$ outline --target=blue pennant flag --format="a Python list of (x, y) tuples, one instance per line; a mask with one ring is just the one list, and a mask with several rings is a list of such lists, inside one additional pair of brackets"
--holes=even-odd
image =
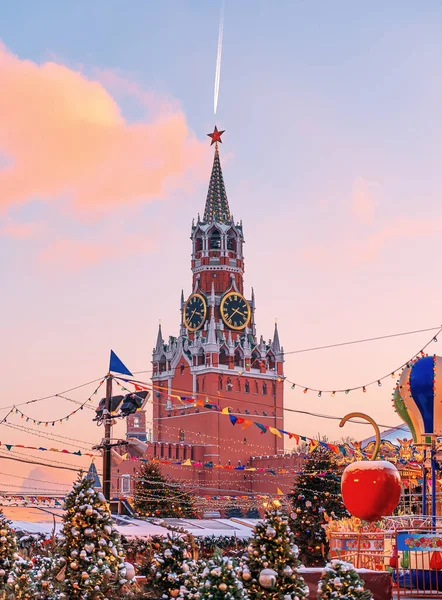
[(110, 357), (109, 372), (114, 372), (131, 376), (133, 376), (133, 375), (127, 368), (114, 352), (115, 351), (111, 350)]

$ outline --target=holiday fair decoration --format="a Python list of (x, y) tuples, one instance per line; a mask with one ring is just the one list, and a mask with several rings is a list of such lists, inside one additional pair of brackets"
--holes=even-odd
[(365, 590), (364, 582), (359, 576), (356, 570), (352, 564), (341, 560), (333, 560), (324, 567), (318, 586), (318, 600), (335, 600), (339, 598), (344, 598), (347, 600), (371, 600), (373, 596), (369, 590)]
[(32, 561), (17, 556), (13, 563), (13, 567), (9, 573), (5, 588), (7, 599), (22, 600), (34, 600), (38, 598), (35, 583)]
[(417, 436), (417, 444), (429, 443), (431, 436), (442, 435), (442, 384), (442, 358), (434, 355), (419, 358), (411, 362), (404, 369), (399, 380), (399, 392), (412, 423)]
[(57, 577), (60, 581), (63, 597), (70, 600), (88, 598), (103, 600), (109, 594), (120, 589), (127, 584), (125, 559), (119, 535), (113, 524), (109, 507), (102, 493), (95, 490), (91, 479), (80, 476), (66, 499), (63, 519), (62, 540), (60, 551), (59, 571)]
[(188, 599), (197, 598), (198, 579), (196, 572), (196, 564), (192, 556), (191, 538), (172, 533), (168, 535), (165, 541), (161, 544), (157, 543), (158, 547), (157, 551), (154, 555), (154, 562), (151, 567), (151, 576), (149, 588), (151, 592), (155, 593), (157, 598), (169, 599), (178, 597)]
[(288, 525), (288, 518), (279, 509), (281, 503), (275, 499), (270, 506), (266, 506), (265, 519), (257, 524), (247, 549), (247, 554), (242, 560), (238, 574), (243, 582), (250, 600), (301, 600), (307, 596), (308, 588), (303, 579), (297, 571), (299, 564), (298, 555), (299, 551)]
[(379, 428), (372, 418), (362, 413), (350, 413), (343, 418), (340, 423), (340, 428), (351, 418), (358, 417), (366, 420), (374, 426), (376, 437), (376, 442), (371, 461), (357, 461), (347, 466), (342, 474), (341, 483), (341, 488), (344, 504), (348, 511), (353, 515), (367, 521), (375, 521), (392, 513), (399, 503), (401, 492), (401, 479), (399, 473), (394, 465), (387, 461), (376, 461), (381, 441)]
[(217, 549), (212, 560), (207, 561), (200, 575), (199, 596), (202, 600), (246, 600), (246, 595), (243, 584), (238, 577), (233, 563), (230, 557), (223, 557), (221, 551)]
[(136, 511), (143, 516), (152, 516), (162, 518), (174, 517), (181, 518), (197, 518), (197, 513), (194, 506), (195, 502), (193, 496), (185, 491), (184, 487), (180, 482), (164, 476), (159, 465), (154, 463), (144, 463), (138, 475), (135, 490), (134, 506)]
[(335, 456), (325, 448), (318, 446), (310, 455), (304, 465), (303, 471), (295, 481), (293, 492), (290, 496), (293, 504), (289, 522), (300, 550), (299, 558), (302, 564), (309, 567), (323, 566), (326, 561), (329, 550), (329, 545), (324, 527), (329, 520), (338, 519), (349, 516), (344, 504), (340, 493), (340, 478), (338, 474), (338, 467)]
[(5, 584), (8, 578), (9, 573), (13, 566), (13, 562), (16, 557), (17, 548), (16, 543), (16, 537), (14, 532), (11, 527), (11, 522), (6, 518), (0, 509), (0, 591)]

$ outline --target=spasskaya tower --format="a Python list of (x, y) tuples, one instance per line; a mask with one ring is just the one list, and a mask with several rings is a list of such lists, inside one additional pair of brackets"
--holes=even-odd
[[(191, 257), (192, 283), (187, 295), (181, 294), (181, 320), (179, 334), (166, 340), (160, 326), (152, 357), (153, 371), (153, 435), (154, 455), (171, 462), (167, 469), (172, 475), (183, 478), (172, 463), (177, 461), (198, 464), (185, 476), (201, 486), (200, 492), (228, 489), (232, 482), (247, 479), (240, 469), (247, 470), (252, 456), (283, 454), (283, 437), (269, 432), (268, 428), (283, 430), (283, 353), (276, 324), (272, 339), (267, 341), (257, 335), (255, 320), (255, 298), (253, 289), (248, 297), (244, 290), (244, 237), (242, 221), (236, 222), (231, 214), (220, 163), (219, 146), (223, 132), (215, 128), (211, 136), (215, 152), (203, 217), (193, 221), (191, 231)], [(232, 470), (215, 468), (231, 466)]]

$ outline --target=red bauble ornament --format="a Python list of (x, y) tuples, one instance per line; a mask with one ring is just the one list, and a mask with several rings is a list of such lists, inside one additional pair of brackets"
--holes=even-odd
[(378, 520), (383, 516), (390, 515), (398, 505), (401, 492), (401, 479), (399, 473), (394, 465), (387, 461), (357, 461), (347, 466), (343, 473), (341, 481), (341, 488), (344, 504), (348, 511), (358, 518), (372, 522)]
[(431, 556), (429, 565), (431, 570), (437, 570), (437, 571), (442, 569), (442, 559), (441, 552), (437, 551), (439, 552), (433, 552)]

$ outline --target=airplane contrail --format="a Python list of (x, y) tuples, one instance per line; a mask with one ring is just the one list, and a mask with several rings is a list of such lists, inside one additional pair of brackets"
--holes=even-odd
[(214, 113), (216, 116), (219, 94), (220, 78), (221, 64), (222, 50), (223, 36), (224, 20), (225, 0), (222, 0), (221, 6), (220, 17), (219, 31), (218, 40), (217, 57), (214, 90)]

